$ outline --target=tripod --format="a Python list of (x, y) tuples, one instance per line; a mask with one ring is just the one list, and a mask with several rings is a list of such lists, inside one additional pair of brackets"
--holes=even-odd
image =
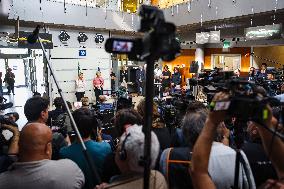
[[(244, 168), (246, 176), (247, 175), (249, 185), (251, 183), (250, 178), (248, 173), (248, 169), (244, 160), (241, 153), (241, 149), (243, 145), (244, 141), (244, 125), (246, 125), (246, 121), (236, 118), (236, 120), (234, 126), (234, 139), (236, 146), (236, 154), (235, 167), (234, 184), (233, 189), (239, 189), (239, 185), (240, 167), (243, 166)], [(251, 188), (250, 185), (249, 188)]]

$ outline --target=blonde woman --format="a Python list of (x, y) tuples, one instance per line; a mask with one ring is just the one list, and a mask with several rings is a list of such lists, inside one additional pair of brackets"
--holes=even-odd
[(83, 73), (80, 73), (78, 79), (76, 79), (76, 91), (75, 95), (76, 95), (77, 102), (80, 102), (82, 97), (84, 97), (86, 84), (86, 81), (85, 81)]

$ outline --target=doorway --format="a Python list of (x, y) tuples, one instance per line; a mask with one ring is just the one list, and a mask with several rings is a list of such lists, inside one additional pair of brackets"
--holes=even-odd
[(211, 61), (212, 69), (216, 67), (219, 68), (220, 68), (225, 71), (233, 71), (237, 69), (241, 69), (241, 55), (239, 54), (212, 54), (212, 59), (211, 57), (212, 63)]

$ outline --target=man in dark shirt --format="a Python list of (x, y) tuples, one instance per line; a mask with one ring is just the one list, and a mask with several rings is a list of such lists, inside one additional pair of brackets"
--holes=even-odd
[(115, 82), (116, 76), (114, 72), (113, 73), (113, 69), (111, 69), (110, 78), (111, 76), (111, 92), (114, 93), (115, 91)]
[(53, 103), (56, 109), (48, 112), (48, 118), (47, 125), (52, 126), (52, 121), (56, 120), (56, 119), (60, 114), (64, 113), (63, 108), (63, 101), (61, 97), (57, 97), (55, 98)]
[(163, 70), (161, 78), (162, 78), (162, 92), (164, 92), (166, 88), (170, 88), (171, 84), (171, 73), (168, 69), (168, 67), (166, 64), (164, 67), (164, 70)]

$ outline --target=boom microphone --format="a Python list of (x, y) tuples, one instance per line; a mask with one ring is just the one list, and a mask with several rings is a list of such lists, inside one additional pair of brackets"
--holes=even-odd
[(37, 26), (33, 32), (33, 33), (28, 36), (27, 41), (29, 44), (33, 44), (37, 42), (38, 36), (39, 35), (40, 25), (37, 25)]

